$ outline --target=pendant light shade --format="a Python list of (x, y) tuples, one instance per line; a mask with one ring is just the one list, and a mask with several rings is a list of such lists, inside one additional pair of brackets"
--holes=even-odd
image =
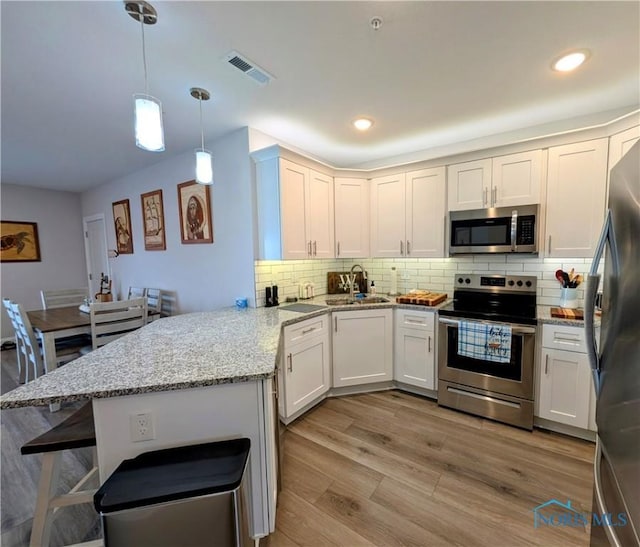
[(213, 184), (212, 156), (210, 151), (203, 149), (196, 149), (195, 153), (196, 157), (196, 174), (195, 181), (201, 184)]
[(195, 150), (196, 161), (195, 172), (195, 179), (197, 183), (204, 184), (213, 184), (212, 153), (204, 148), (204, 138), (202, 116), (202, 100), (206, 101), (210, 99), (210, 95), (208, 91), (204, 89), (195, 87), (190, 89), (190, 95), (199, 101), (200, 122), (201, 136), (201, 148)]
[(141, 0), (129, 2), (125, 1), (125, 11), (134, 19), (140, 23), (142, 38), (142, 56), (144, 72), (145, 93), (134, 94), (135, 144), (140, 148), (150, 151), (165, 151), (162, 115), (162, 106), (159, 100), (148, 94), (148, 81), (146, 55), (144, 29), (145, 25), (154, 25), (157, 21), (157, 13), (154, 7), (147, 2)]
[(149, 95), (143, 94), (134, 94), (135, 108), (135, 134), (136, 146), (149, 151), (164, 151), (165, 147), (164, 142), (164, 136), (162, 120), (162, 107), (159, 100)]

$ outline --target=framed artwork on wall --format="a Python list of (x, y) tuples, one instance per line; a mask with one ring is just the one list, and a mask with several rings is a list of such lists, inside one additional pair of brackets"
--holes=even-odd
[(133, 245), (131, 223), (129, 200), (125, 199), (117, 202), (113, 202), (112, 205), (116, 238), (116, 246), (119, 254), (133, 254)]
[(145, 250), (166, 250), (166, 244), (163, 205), (162, 190), (158, 189), (141, 195)]
[(41, 259), (37, 227), (37, 223), (33, 222), (11, 221), (0, 221), (0, 262), (39, 262)]
[(199, 184), (194, 181), (189, 181), (178, 185), (178, 201), (180, 218), (181, 236), (181, 242), (184, 244), (203, 243), (213, 243), (213, 228), (211, 210), (210, 186)]

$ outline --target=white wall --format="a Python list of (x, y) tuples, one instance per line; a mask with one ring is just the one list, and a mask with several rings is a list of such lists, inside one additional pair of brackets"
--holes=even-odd
[[(245, 296), (254, 305), (254, 272), (251, 161), (249, 157), (248, 130), (244, 128), (224, 137), (209, 146), (213, 154), (214, 172), (214, 183), (211, 187), (214, 244), (182, 244), (180, 238), (177, 184), (194, 179), (194, 152), (171, 157), (151, 167), (85, 192), (82, 196), (82, 216), (104, 213), (106, 221), (108, 248), (115, 248), (115, 236), (111, 206), (112, 202), (130, 199), (134, 253), (109, 260), (113, 277), (113, 290), (120, 299), (130, 285), (152, 287), (176, 292), (176, 313), (210, 310), (233, 305), (236, 297)], [(166, 251), (145, 251), (144, 246), (140, 194), (162, 188), (166, 231)]]
[[(2, 297), (9, 298), (22, 304), (26, 310), (41, 308), (40, 289), (61, 289), (87, 286), (86, 267), (82, 229), (81, 201), (78, 193), (54, 191), (2, 183), (2, 198), (0, 212), (2, 220), (37, 222), (42, 262), (3, 263), (1, 267), (1, 289)], [(13, 337), (13, 330), (3, 308), (2, 313), (2, 339)]]

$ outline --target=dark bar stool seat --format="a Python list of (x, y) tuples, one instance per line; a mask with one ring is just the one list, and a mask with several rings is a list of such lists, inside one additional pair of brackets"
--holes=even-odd
[(92, 469), (68, 492), (56, 495), (60, 484), (60, 471), (63, 451), (86, 447), (96, 447), (96, 441), (92, 405), (89, 401), (65, 420), (48, 431), (23, 445), (20, 450), (23, 455), (42, 454), (42, 465), (30, 542), (30, 547), (48, 547), (50, 539), (52, 522), (57, 511), (62, 507), (92, 502), (96, 489), (86, 489), (85, 486), (97, 473), (95, 450)]

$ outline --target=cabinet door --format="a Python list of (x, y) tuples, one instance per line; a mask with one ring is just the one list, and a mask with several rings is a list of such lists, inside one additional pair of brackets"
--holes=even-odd
[(396, 381), (433, 390), (435, 386), (434, 336), (432, 331), (424, 331), (416, 329), (398, 328), (396, 332), (395, 343), (395, 372), (394, 377)]
[(604, 210), (607, 173), (607, 138), (549, 148), (546, 229), (546, 257), (592, 257), (597, 243), (604, 217)]
[(540, 191), (542, 180), (542, 150), (536, 150), (527, 152), (492, 158), (492, 184), (491, 191), (493, 207), (506, 207), (522, 205), (536, 204), (540, 202)]
[(445, 197), (445, 167), (440, 167), (411, 172), (406, 174), (406, 203), (405, 207), (406, 215), (406, 236), (405, 253), (407, 257), (444, 257), (444, 225), (446, 216)]
[(280, 159), (280, 201), (282, 241), (282, 259), (305, 259), (310, 257), (310, 237), (308, 237), (305, 212), (309, 198), (307, 194), (308, 186), (309, 170), (284, 159)]
[(586, 354), (559, 350), (551, 350), (543, 348), (541, 353), (542, 357), (538, 389), (539, 399), (539, 417), (584, 429), (588, 429), (591, 392), (591, 372)]
[(489, 192), (491, 184), (491, 158), (481, 160), (452, 165), (448, 166), (448, 211), (480, 209), (490, 207), (490, 197)]
[(310, 169), (309, 173), (307, 209), (306, 213), (309, 238), (311, 242), (312, 256), (316, 258), (334, 258), (334, 197), (333, 178)]
[(292, 345), (285, 350), (284, 381), (285, 417), (289, 417), (328, 391), (331, 386), (330, 372), (331, 373), (328, 337), (324, 336), (318, 336), (301, 343)]
[(613, 168), (617, 163), (626, 153), (640, 138), (640, 126), (636, 126), (629, 129), (613, 135), (610, 137), (609, 146), (609, 170)]
[(335, 196), (335, 245), (337, 258), (369, 258), (369, 181), (364, 179), (346, 178), (335, 178), (334, 184)]
[(340, 387), (388, 381), (393, 380), (393, 343), (392, 308), (371, 310), (363, 310), (333, 313), (333, 332), (332, 336), (333, 350), (333, 387)]
[(399, 257), (404, 256), (405, 248), (405, 176), (403, 172), (397, 175), (375, 178), (371, 182), (371, 253), (373, 257)]

